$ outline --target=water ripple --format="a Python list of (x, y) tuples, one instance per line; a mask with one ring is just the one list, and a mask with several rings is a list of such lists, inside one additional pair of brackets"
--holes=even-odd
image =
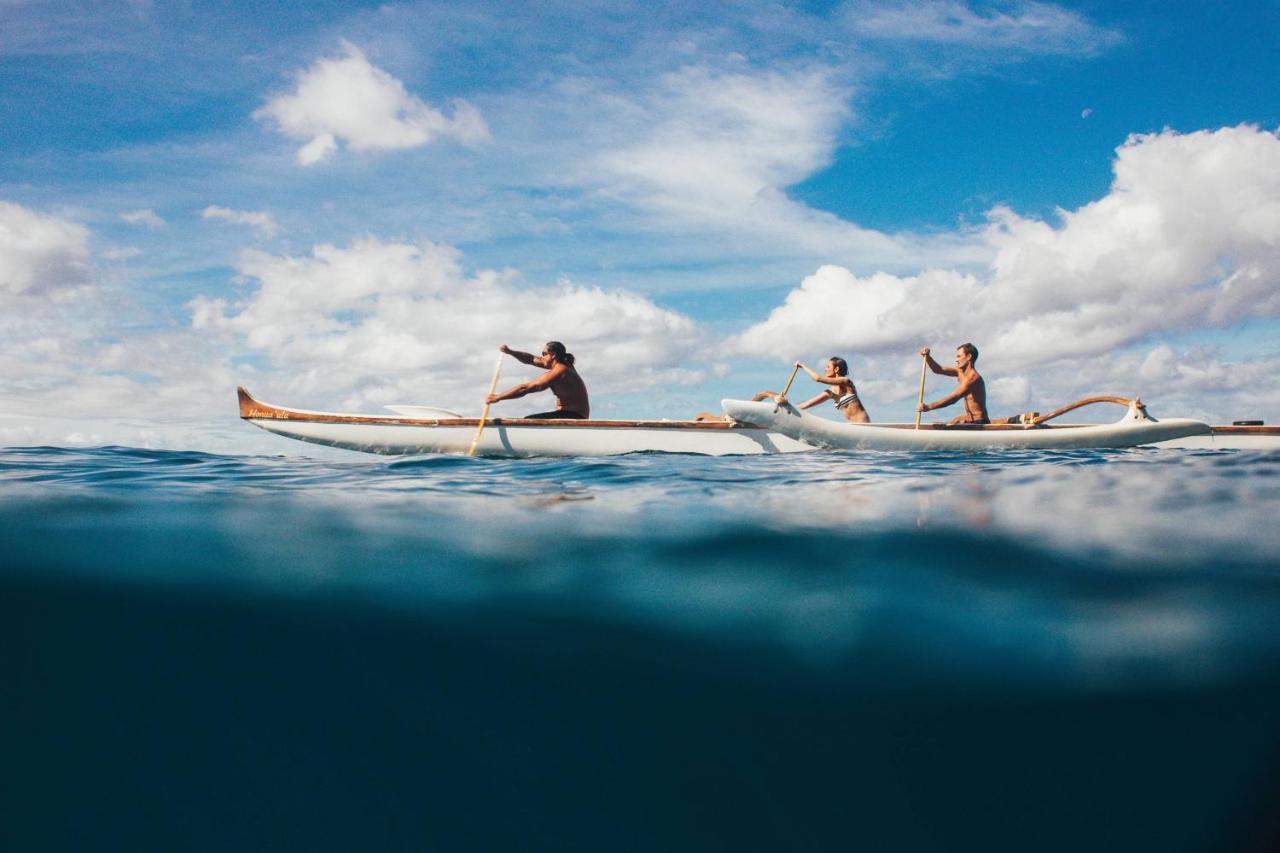
[(843, 665), (887, 644), (917, 662), (912, 678), (1017, 678), (1097, 684), (1223, 679), (1280, 661), (1280, 534), (1274, 520), (1280, 512), (1279, 454), (1139, 450), (954, 454), (844, 453), (728, 458), (640, 455), (601, 459), (492, 460), (451, 457), (316, 459), (280, 456), (231, 456), (111, 447), (98, 449), (18, 448), (0, 450), (0, 577), (89, 578), (96, 582), (238, 589), (243, 594), (349, 596), (415, 612), (501, 601), (505, 606), (783, 648), (808, 665)]

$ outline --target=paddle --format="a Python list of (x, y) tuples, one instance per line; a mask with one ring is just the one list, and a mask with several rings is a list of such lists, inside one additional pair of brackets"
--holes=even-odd
[[(801, 364), (797, 361), (794, 366), (788, 380), (779, 396), (781, 398), (785, 398), (797, 373), (800, 368)], [(774, 406), (776, 412), (780, 404), (779, 404)]]
[[(475, 453), (479, 440), (484, 429), (490, 408), (490, 404), (487, 399), (478, 426), (476, 434), (467, 452), (467, 456), (472, 457)], [(504, 357), (500, 355), (494, 372), (487, 397), (494, 394), (501, 369)]]
[[(922, 356), (922, 369), (919, 390), (918, 404), (923, 404), (926, 377), (927, 371), (928, 361), (927, 357)], [(915, 429), (918, 430), (920, 425), (921, 417), (922, 412), (918, 409), (916, 413), (915, 424)]]

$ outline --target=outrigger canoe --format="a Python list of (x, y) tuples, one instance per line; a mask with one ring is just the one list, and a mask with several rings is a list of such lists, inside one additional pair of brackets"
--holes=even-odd
[[(1156, 443), (1163, 447), (1254, 449), (1280, 449), (1280, 427), (1254, 426), (1209, 427), (1200, 421), (1153, 419), (1142, 409), (1110, 425), (989, 426), (961, 429), (925, 424), (918, 431), (910, 424), (847, 425), (782, 408), (774, 413), (774, 404), (724, 400), (725, 411), (737, 422), (707, 422), (652, 420), (531, 420), (496, 418), (487, 420), (475, 453), (491, 457), (596, 456), (643, 452), (683, 453), (716, 456), (802, 452), (824, 447), (854, 447), (915, 450), (973, 449), (995, 447), (1120, 447)], [(243, 388), (238, 389), (240, 417), (267, 431), (293, 439), (340, 448), (389, 455), (466, 453), (475, 437), (480, 420), (430, 406), (388, 406), (395, 416), (317, 412), (276, 406), (255, 399)], [(850, 435), (874, 438), (870, 443), (850, 442)], [(827, 441), (820, 433), (830, 430), (834, 440)]]
[(808, 414), (787, 403), (755, 402), (727, 399), (722, 402), (725, 413), (737, 421), (750, 423), (816, 447), (828, 449), (896, 451), (979, 450), (992, 448), (1039, 449), (1123, 448), (1155, 444), (1198, 436), (1212, 436), (1213, 428), (1202, 422), (1189, 419), (1155, 419), (1139, 400), (1127, 401), (1128, 409), (1120, 420), (1107, 424), (1057, 424), (1034, 423), (946, 426), (930, 423), (917, 428), (910, 424), (871, 424), (841, 423)]

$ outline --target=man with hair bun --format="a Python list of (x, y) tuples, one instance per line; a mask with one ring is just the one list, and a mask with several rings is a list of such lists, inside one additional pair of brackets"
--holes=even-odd
[(526, 419), (588, 419), (590, 412), (589, 401), (586, 386), (574, 367), (575, 358), (560, 341), (550, 341), (545, 344), (541, 356), (511, 349), (506, 344), (500, 345), (500, 351), (523, 363), (545, 368), (546, 372), (532, 381), (518, 385), (500, 393), (489, 395), (485, 401), (490, 404), (504, 400), (514, 399), (545, 390), (551, 390), (557, 400), (556, 410), (526, 415)]

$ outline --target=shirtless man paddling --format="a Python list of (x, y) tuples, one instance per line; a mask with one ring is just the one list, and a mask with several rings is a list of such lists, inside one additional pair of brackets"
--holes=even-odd
[(590, 412), (589, 401), (586, 386), (574, 367), (574, 356), (566, 351), (565, 346), (557, 341), (550, 341), (544, 346), (541, 356), (514, 350), (503, 344), (499, 350), (523, 363), (545, 368), (546, 372), (532, 381), (515, 386), (505, 391), (488, 396), (485, 402), (490, 403), (519, 398), (528, 394), (550, 389), (557, 399), (557, 410), (526, 415), (526, 419), (588, 419)]
[(929, 368), (936, 374), (957, 377), (958, 385), (955, 391), (936, 402), (919, 404), (916, 411), (925, 412), (946, 407), (963, 398), (966, 412), (950, 420), (947, 425), (968, 424), (987, 424), (991, 422), (987, 411), (985, 382), (974, 366), (978, 357), (978, 350), (972, 343), (965, 343), (956, 348), (955, 368), (943, 367), (932, 358), (928, 347), (921, 348), (920, 354), (924, 357)]

